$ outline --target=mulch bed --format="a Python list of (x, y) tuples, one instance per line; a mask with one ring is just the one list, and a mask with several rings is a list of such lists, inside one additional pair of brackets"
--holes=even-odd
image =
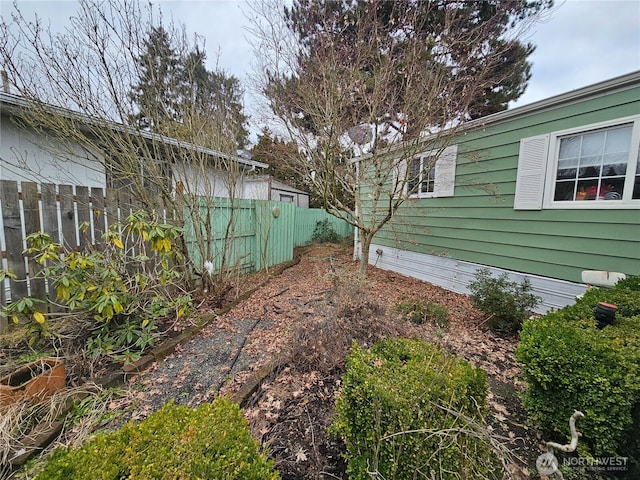
[[(254, 436), (266, 445), (284, 479), (344, 478), (344, 464), (340, 456), (344, 446), (325, 432), (333, 417), (335, 396), (344, 367), (344, 357), (354, 337), (361, 344), (373, 343), (377, 338), (392, 335), (420, 338), (434, 343), (484, 369), (490, 377), (489, 405), (492, 413), (491, 424), (496, 434), (503, 436), (511, 451), (523, 460), (511, 472), (518, 478), (527, 478), (539, 453), (539, 431), (526, 426), (526, 416), (517, 394), (524, 388), (514, 356), (517, 337), (497, 335), (486, 328), (483, 314), (473, 309), (467, 297), (412, 278), (370, 267), (366, 283), (361, 285), (354, 281), (357, 265), (346, 250), (329, 244), (306, 249), (299, 264), (283, 272), (253, 294), (251, 298), (232, 309), (220, 320), (232, 322), (248, 318), (257, 319), (270, 327), (256, 330), (248, 336), (245, 349), (249, 352), (265, 354), (263, 358), (279, 358), (283, 368), (264, 383), (245, 409)], [(449, 322), (445, 328), (429, 323), (416, 325), (403, 319), (395, 310), (395, 306), (408, 298), (421, 298), (449, 308)], [(241, 373), (223, 387), (222, 394), (236, 392), (263, 362), (256, 362), (249, 371)], [(346, 342), (336, 332), (347, 329)], [(336, 324), (336, 318), (343, 318), (343, 324)]]

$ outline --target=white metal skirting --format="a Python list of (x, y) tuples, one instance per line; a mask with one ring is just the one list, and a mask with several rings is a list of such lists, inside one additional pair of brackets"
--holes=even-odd
[(512, 281), (522, 282), (525, 278), (530, 281), (533, 293), (543, 299), (536, 309), (536, 313), (544, 313), (552, 309), (558, 309), (574, 303), (576, 296), (584, 293), (587, 285), (541, 276), (521, 273), (464, 261), (457, 260), (452, 258), (413, 252), (376, 244), (371, 244), (368, 263), (382, 269), (392, 271), (437, 285), (457, 293), (468, 294), (468, 284), (474, 280), (476, 271), (481, 268), (488, 268), (494, 276), (503, 273), (507, 273)]

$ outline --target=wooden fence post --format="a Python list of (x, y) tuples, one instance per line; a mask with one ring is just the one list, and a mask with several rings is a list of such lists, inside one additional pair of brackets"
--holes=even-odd
[(106, 232), (105, 225), (105, 195), (102, 188), (92, 187), (91, 192), (91, 200), (93, 219), (93, 223), (95, 244), (98, 245), (102, 243), (102, 235)]
[(16, 279), (10, 279), (10, 284), (11, 298), (21, 298), (27, 296), (28, 292), (26, 277), (26, 269), (23, 254), (22, 256), (23, 246), (22, 229), (19, 199), (17, 181), (2, 180), (0, 183), (0, 201), (2, 204), (2, 211), (6, 249), (7, 270), (11, 273), (16, 275)]
[[(24, 220), (25, 232), (27, 236), (42, 230), (40, 224), (40, 213), (37, 184), (30, 182), (22, 182), (22, 207)], [(38, 276), (42, 269), (41, 265), (31, 257), (27, 257), (28, 272), (29, 296), (41, 300), (46, 300), (46, 292), (44, 279)]]
[(78, 245), (76, 237), (76, 231), (75, 212), (72, 185), (59, 185), (59, 200), (61, 220), (60, 230), (62, 235), (60, 241), (64, 247), (70, 250), (75, 250)]
[[(77, 217), (77, 222), (79, 245), (81, 251), (86, 251), (88, 246), (92, 244), (92, 237), (91, 224), (89, 198), (89, 189), (85, 186), (76, 186), (76, 193), (75, 197), (76, 201)], [(82, 226), (84, 223), (89, 225), (87, 229), (83, 231)]]

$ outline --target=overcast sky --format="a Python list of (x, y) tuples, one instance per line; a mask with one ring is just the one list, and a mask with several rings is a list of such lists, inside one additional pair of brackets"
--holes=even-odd
[[(640, 69), (640, 0), (556, 0), (556, 5), (543, 21), (535, 26), (529, 35), (529, 40), (538, 47), (530, 59), (533, 63), (532, 76), (526, 92), (513, 106), (520, 106)], [(175, 22), (185, 24), (189, 34), (197, 33), (205, 38), (210, 62), (217, 58), (221, 68), (243, 81), (247, 80), (252, 61), (252, 54), (246, 29), (248, 21), (243, 12), (247, 9), (246, 2), (239, 0), (163, 0), (152, 2), (160, 5), (165, 17), (172, 16)], [(35, 11), (43, 19), (49, 19), (52, 25), (63, 25), (69, 17), (76, 12), (76, 3), (72, 0), (18, 0), (19, 5), (27, 18), (32, 18)], [(9, 19), (13, 0), (0, 0), (0, 11), (5, 21)]]

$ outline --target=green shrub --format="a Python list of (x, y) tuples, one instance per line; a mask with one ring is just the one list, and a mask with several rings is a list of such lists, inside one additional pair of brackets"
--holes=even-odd
[[(581, 410), (586, 416), (579, 421), (579, 430), (583, 435), (577, 447), (584, 453), (598, 456), (619, 455), (640, 458), (639, 438), (636, 433), (640, 426), (640, 291), (629, 288), (633, 281), (622, 282), (610, 289), (591, 289), (574, 305), (525, 322), (521, 332), (521, 341), (516, 351), (527, 385), (523, 400), (530, 417), (549, 434), (564, 442), (567, 437), (567, 421), (574, 410)], [(615, 323), (600, 330), (595, 327), (594, 311), (598, 302), (612, 303), (618, 306)]]
[(403, 315), (406, 320), (418, 324), (422, 324), (426, 322), (431, 322), (437, 326), (442, 327), (447, 325), (449, 321), (449, 313), (446, 307), (421, 299), (406, 299), (396, 305), (396, 310)]
[(317, 220), (312, 237), (312, 242), (317, 243), (338, 243), (341, 239), (333, 227), (329, 219), (325, 219), (318, 222)]
[(628, 289), (632, 291), (640, 291), (640, 276), (629, 276), (624, 279), (618, 281), (615, 286), (619, 289), (622, 288)]
[(445, 354), (439, 347), (417, 340), (391, 339), (376, 343), (369, 351), (354, 345), (347, 359), (347, 368), (337, 402), (337, 417), (331, 430), (341, 437), (346, 445), (347, 472), (350, 479), (359, 480), (374, 478), (367, 472), (378, 472), (376, 478), (396, 479), (419, 478), (460, 479), (501, 478), (500, 468), (495, 468), (495, 460), (483, 431), (481, 415), (484, 411), (488, 385), (486, 373), (463, 360)]
[(35, 478), (45, 480), (116, 480), (125, 478), (130, 480), (163, 479), (202, 479), (275, 480), (280, 478), (250, 435), (247, 424), (237, 406), (226, 399), (221, 398), (210, 404), (204, 404), (196, 409), (168, 404), (138, 424), (130, 422), (117, 432), (99, 435), (82, 447), (56, 450)]
[(476, 280), (470, 283), (468, 288), (471, 292), (470, 298), (473, 306), (489, 316), (488, 323), (492, 329), (504, 332), (513, 332), (519, 330), (524, 320), (529, 316), (531, 311), (539, 304), (540, 298), (532, 294), (530, 282), (526, 279), (521, 283), (509, 280), (508, 274), (503, 273), (494, 279), (489, 270), (485, 268), (477, 271), (475, 275)]
[[(152, 221), (142, 212), (136, 212), (127, 217), (125, 225), (113, 224), (103, 236), (101, 248), (83, 252), (66, 249), (45, 233), (39, 232), (27, 236), (27, 253), (43, 267), (38, 274), (46, 279), (56, 292), (58, 302), (74, 314), (92, 318), (96, 325), (88, 342), (88, 349), (95, 355), (110, 355), (127, 360), (135, 360), (145, 348), (154, 343), (156, 336), (156, 320), (169, 315), (182, 316), (187, 314), (192, 306), (191, 296), (178, 288), (184, 281), (182, 274), (173, 264), (182, 257), (175, 247), (181, 229)], [(28, 322), (31, 330), (41, 336), (47, 333), (47, 305), (42, 301), (26, 297), (0, 310), (0, 316), (9, 316), (16, 324), (21, 319)]]

